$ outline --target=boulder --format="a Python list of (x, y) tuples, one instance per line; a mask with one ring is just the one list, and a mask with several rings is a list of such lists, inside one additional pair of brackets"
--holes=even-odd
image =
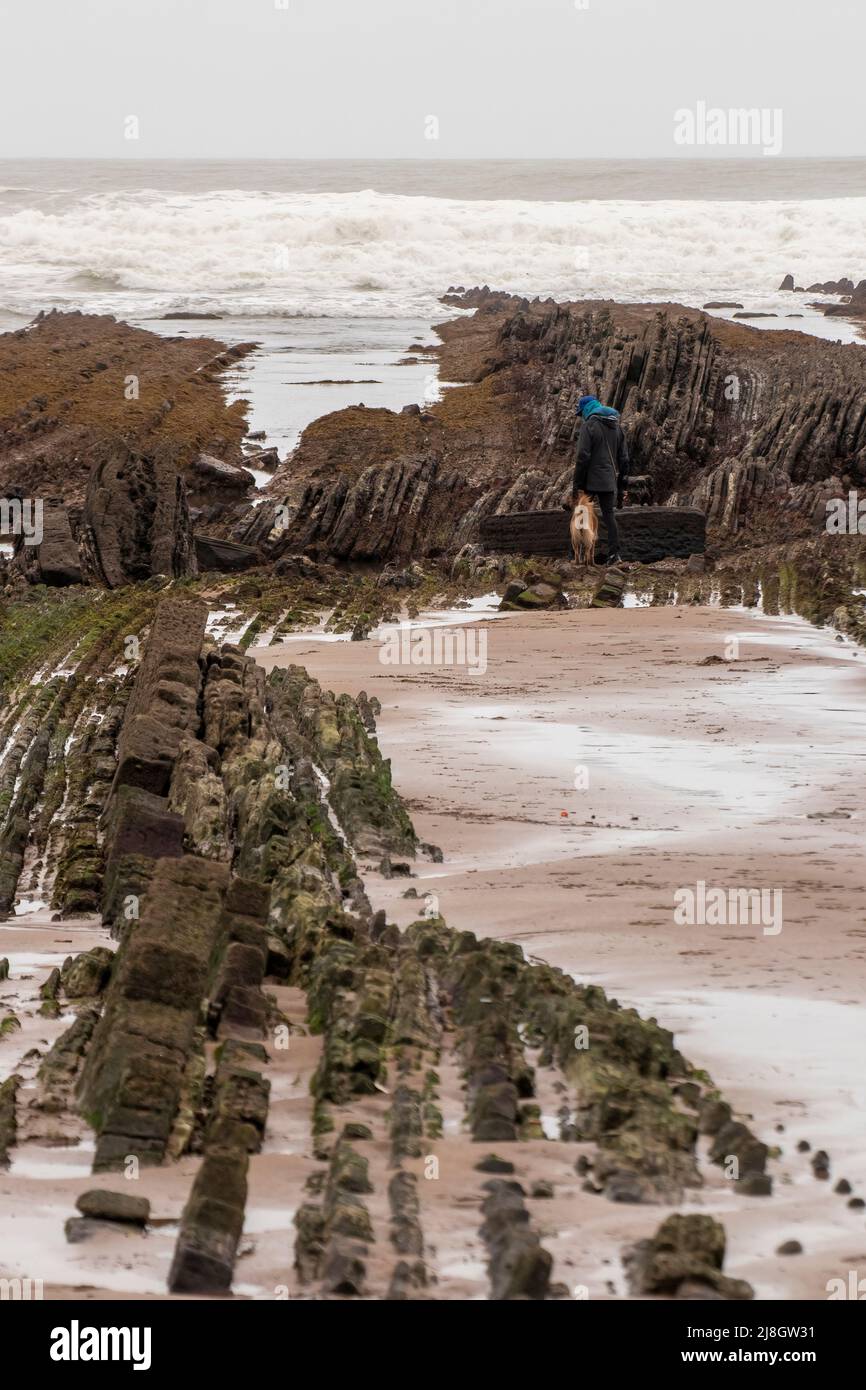
[(837, 292), (850, 294), (849, 302), (843, 304), (826, 306), (824, 310), (826, 316), (859, 317), (866, 313), (866, 280), (861, 280), (855, 287), (851, 281), (843, 282), (851, 288)]
[(302, 1204), (297, 1210), (294, 1217), (296, 1232), (294, 1247), (294, 1264), (301, 1283), (309, 1283), (317, 1277), (324, 1252), (325, 1226), (325, 1217), (321, 1208), (312, 1203), (307, 1202)]
[(365, 1247), (353, 1241), (331, 1241), (324, 1257), (322, 1275), (324, 1292), (330, 1294), (356, 1297), (363, 1294), (366, 1274)]
[(710, 1161), (722, 1165), (732, 1158), (737, 1160), (739, 1175), (742, 1179), (750, 1174), (764, 1174), (768, 1153), (768, 1147), (754, 1136), (745, 1124), (735, 1121), (729, 1121), (718, 1130), (709, 1153)]
[(242, 571), (257, 565), (260, 561), (259, 553), (254, 547), (215, 537), (207, 536), (197, 532), (195, 536), (195, 552), (198, 569), (203, 572), (207, 571), (232, 572)]
[(211, 1031), (218, 1036), (230, 1035), (254, 1038), (263, 1036), (268, 1007), (260, 988), (265, 971), (267, 956), (267, 934), (261, 928), (261, 944), (257, 946), (238, 941), (231, 941), (224, 955), (219, 979), (214, 991), (212, 1006)]
[(234, 1152), (256, 1153), (260, 1151), (264, 1136), (270, 1096), (270, 1082), (259, 1072), (243, 1064), (243, 1055), (224, 1051), (217, 1070), (212, 1114), (205, 1138), (206, 1151), (224, 1150)]
[(622, 1204), (641, 1204), (652, 1201), (656, 1195), (652, 1182), (631, 1169), (623, 1168), (616, 1168), (611, 1171), (603, 1174), (604, 1179), (602, 1191), (607, 1200)]
[(320, 567), (315, 560), (302, 553), (282, 555), (273, 566), (273, 573), (282, 578), (316, 578), (320, 576)]
[(158, 859), (183, 857), (184, 849), (184, 821), (182, 816), (171, 812), (166, 798), (134, 785), (120, 785), (114, 790), (103, 819), (103, 826), (106, 854), (102, 902), (103, 919), (119, 935), (129, 918), (129, 898), (142, 899)]
[(730, 1121), (732, 1117), (731, 1107), (728, 1103), (719, 1099), (708, 1098), (701, 1101), (699, 1108), (699, 1133), (706, 1135), (717, 1135), (722, 1127)]
[(219, 761), (216, 752), (201, 740), (188, 736), (181, 741), (173, 768), (167, 801), (168, 811), (183, 817), (183, 845), (187, 850), (204, 858), (229, 860), (232, 849), (228, 832), (228, 806), (226, 790), (217, 770)]
[(534, 1182), (529, 1195), (534, 1199), (552, 1199), (555, 1194), (554, 1184), (548, 1180), (541, 1179)]
[(198, 732), (199, 720), (198, 707), (201, 677), (198, 659), (204, 636), (207, 610), (199, 601), (171, 597), (161, 601), (154, 619), (126, 712), (118, 743), (118, 766), (114, 786), (134, 785), (161, 797), (168, 793), (174, 767), (183, 739)]
[(638, 1295), (665, 1294), (675, 1296), (695, 1296), (695, 1287), (706, 1289), (706, 1296), (738, 1300), (752, 1299), (755, 1291), (744, 1281), (730, 1278), (722, 1273), (726, 1243), (724, 1228), (710, 1216), (691, 1213), (686, 1215), (676, 1214), (664, 1221), (652, 1238), (640, 1242), (625, 1253), (624, 1258), (632, 1292)]
[(518, 1094), (516, 1086), (509, 1080), (480, 1085), (472, 1100), (470, 1118), (472, 1137), (475, 1142), (501, 1142), (517, 1140), (518, 1135)]
[(373, 1132), (369, 1126), (360, 1122), (350, 1122), (343, 1127), (342, 1138), (349, 1140), (373, 1140)]
[(126, 935), (117, 956), (102, 1015), (89, 1048), (79, 1090), (81, 1111), (98, 1132), (94, 1171), (119, 1168), (131, 1153), (150, 1165), (163, 1160), (180, 1101), (190, 1050), (224, 936), (223, 902), (229, 878), (226, 866), (186, 855), (183, 859), (158, 859), (134, 930)]
[(168, 1288), (173, 1293), (220, 1294), (230, 1291), (237, 1249), (243, 1228), (247, 1189), (248, 1154), (216, 1152), (206, 1154), (195, 1180), (181, 1219), (181, 1226), (168, 1279)]
[(736, 1183), (736, 1190), (744, 1195), (760, 1197), (772, 1195), (773, 1188), (771, 1176), (765, 1173), (752, 1172), (743, 1175)]
[(476, 1171), (488, 1174), (509, 1175), (515, 1173), (515, 1165), (510, 1161), (502, 1158), (495, 1154), (491, 1153), (474, 1165)]
[(486, 1185), (488, 1194), (482, 1206), (484, 1218), (481, 1234), (489, 1250), (490, 1298), (496, 1300), (526, 1299), (540, 1301), (548, 1297), (553, 1260), (549, 1252), (542, 1247), (539, 1237), (531, 1228), (520, 1184), (492, 1178)]
[(115, 1222), (142, 1227), (146, 1225), (150, 1215), (150, 1202), (145, 1198), (103, 1189), (94, 1189), (81, 1194), (75, 1204), (82, 1216), (108, 1222)]
[(277, 447), (271, 447), (246, 455), (243, 461), (245, 467), (265, 471), (274, 471), (281, 465)]
[(391, 1210), (391, 1242), (400, 1255), (422, 1258), (424, 1251), (423, 1235), (420, 1224), (420, 1205), (417, 1189), (418, 1178), (415, 1174), (401, 1170), (393, 1176), (388, 1187), (389, 1202)]
[(550, 583), (542, 581), (524, 587), (519, 580), (508, 586), (499, 606), (501, 611), (547, 609), (567, 607), (567, 602), (560, 588)]
[(849, 295), (856, 293), (854, 284), (849, 278), (843, 277), (837, 281), (831, 280), (824, 282), (817, 282), (807, 287), (807, 292), (813, 292), (829, 294), (845, 294)]
[(105, 989), (110, 977), (114, 953), (105, 947), (96, 947), (71, 959), (64, 964), (61, 974), (62, 988), (69, 999), (96, 997)]
[(399, 569), (392, 566), (386, 566), (380, 574), (377, 580), (377, 587), (388, 587), (398, 589), (410, 589), (419, 587), (423, 582), (425, 577), (423, 569), (416, 562), (404, 569)]
[(193, 472), (201, 477), (206, 483), (245, 492), (252, 486), (253, 480), (245, 468), (207, 454), (201, 453), (195, 460), (192, 466)]
[(625, 574), (621, 569), (612, 568), (607, 570), (603, 578), (594, 593), (590, 606), (594, 608), (617, 608), (621, 606), (625, 588), (626, 578)]
[(427, 1274), (423, 1261), (419, 1260), (408, 1261), (402, 1259), (396, 1264), (386, 1296), (387, 1301), (407, 1300), (423, 1294), (427, 1286)]
[(148, 455), (118, 450), (94, 466), (88, 483), (79, 537), (84, 570), (91, 579), (111, 589), (162, 574), (177, 579), (197, 573), (192, 530), (184, 483), (168, 453)]
[(13, 562), (30, 583), (58, 587), (82, 583), (82, 575), (77, 544), (73, 536), (66, 507), (60, 502), (47, 499), (43, 504), (42, 517), (42, 539), (35, 545), (28, 544), (23, 536), (16, 536)]

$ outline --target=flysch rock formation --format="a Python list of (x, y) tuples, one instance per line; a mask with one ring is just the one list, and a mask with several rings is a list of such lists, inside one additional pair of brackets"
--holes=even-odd
[(824, 520), (824, 500), (866, 481), (866, 405), (862, 385), (866, 348), (837, 346), (797, 333), (763, 333), (676, 306), (564, 305), (474, 291), (453, 301), (476, 309), (476, 316), (439, 325), (444, 344), (438, 355), (443, 377), (467, 383), (424, 411), (409, 408), (400, 415), (357, 407), (321, 418), (307, 429), (289, 466), (277, 472), (268, 490), (271, 501), (251, 512), (242, 509), (230, 531), (235, 540), (259, 546), (269, 558), (300, 550), (345, 560), (402, 560), (412, 555), (438, 556), (477, 540), (480, 521), (516, 512), (556, 510), (570, 493), (578, 396), (589, 389), (623, 412), (634, 472), (650, 481), (657, 502), (701, 508), (712, 540), (726, 546), (815, 534)]
[(196, 572), (192, 518), (223, 507), (228, 476), (235, 500), (251, 489), (252, 479), (243, 464), (244, 402), (226, 405), (220, 374), (252, 349), (251, 343), (228, 347), (208, 338), (165, 338), (103, 316), (54, 312), (39, 315), (28, 328), (0, 335), (0, 498), (39, 500), (43, 509), (43, 536), (36, 547), (16, 536), (16, 564), (30, 582), (61, 585), (89, 582), (115, 587), (157, 574), (180, 576)]
[[(373, 564), (450, 556), (482, 539), (484, 528), (514, 514), (557, 511), (570, 493), (578, 396), (589, 389), (622, 411), (640, 494), (632, 498), (705, 514), (708, 544), (721, 550), (816, 536), (824, 525), (827, 501), (866, 484), (866, 407), (862, 387), (866, 347), (834, 344), (794, 332), (767, 333), (675, 305), (556, 304), (479, 290), (445, 296), (445, 302), (476, 311), (438, 326), (443, 344), (431, 352), (444, 379), (461, 384), (435, 405), (392, 411), (356, 406), (319, 418), (306, 429), (292, 459), (275, 468), (264, 498), (254, 498), (241, 447), (243, 403), (225, 407), (218, 374), (250, 345), (222, 351), (211, 339), (167, 340), (94, 316), (51, 314), (24, 331), (0, 336), (0, 484), (9, 496), (49, 496), (49, 527), (38, 553), (18, 542), (15, 564), (31, 583), (74, 584), (80, 578), (113, 587), (159, 573), (178, 578), (201, 569), (230, 572), (300, 554), (330, 561)], [(119, 357), (148, 365), (138, 398), (127, 400)], [(673, 544), (665, 531), (631, 558), (649, 559)], [(654, 507), (634, 519), (638, 529), (653, 531)], [(151, 362), (159, 343), (159, 374)], [(44, 380), (43, 394), (26, 395)]]

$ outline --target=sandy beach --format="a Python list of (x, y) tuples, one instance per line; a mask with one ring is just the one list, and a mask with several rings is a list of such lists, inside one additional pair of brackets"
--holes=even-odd
[[(859, 649), (795, 618), (774, 619), (731, 610), (656, 608), (513, 616), (487, 627), (487, 672), (476, 676), (456, 668), (404, 669), (381, 665), (377, 643), (296, 642), (253, 651), (265, 667), (300, 661), (328, 688), (379, 698), (378, 734), (420, 835), (443, 848), (444, 864), (415, 865), (417, 893), (434, 892), (450, 926), (506, 938), (660, 1020), (770, 1144), (778, 1144), (773, 1198), (738, 1198), (704, 1165), (710, 1185), (693, 1200), (724, 1218), (731, 1242), (730, 1267), (763, 1297), (825, 1298), (825, 1280), (845, 1272), (866, 1246), (863, 1217), (831, 1189), (844, 1176), (858, 1193), (866, 1184), (862, 1142), (866, 1095), (861, 1066), (866, 1030), (859, 1006), (866, 974), (866, 918), (852, 909), (866, 877), (862, 863), (863, 689), (866, 659)], [(675, 890), (701, 881), (709, 886), (775, 889), (782, 893), (784, 925), (774, 936), (757, 924), (677, 926), (673, 918)], [(376, 900), (398, 923), (413, 920), (418, 904), (404, 899), (405, 880), (376, 880)], [(606, 1208), (601, 1230), (652, 1228), (659, 1213)], [(815, 1180), (800, 1141), (831, 1154), (831, 1181)], [(600, 1213), (591, 1199), (570, 1212), (586, 1243)], [(786, 1239), (800, 1239), (805, 1252), (794, 1260), (773, 1254)], [(588, 788), (575, 790), (575, 767), (587, 768)], [(723, 659), (738, 638), (738, 659)]]

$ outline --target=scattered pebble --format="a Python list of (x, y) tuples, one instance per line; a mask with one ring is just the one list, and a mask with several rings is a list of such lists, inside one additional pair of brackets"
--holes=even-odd
[(530, 1195), (534, 1198), (541, 1199), (546, 1199), (553, 1198), (554, 1194), (554, 1186), (549, 1180), (538, 1180), (532, 1186)]
[(350, 1140), (371, 1140), (374, 1136), (369, 1126), (363, 1123), (355, 1122), (351, 1122), (344, 1125), (343, 1130), (343, 1137)]
[(475, 1165), (476, 1171), (487, 1173), (506, 1174), (513, 1174), (515, 1171), (515, 1166), (511, 1161), (506, 1160), (495, 1154), (489, 1154)]

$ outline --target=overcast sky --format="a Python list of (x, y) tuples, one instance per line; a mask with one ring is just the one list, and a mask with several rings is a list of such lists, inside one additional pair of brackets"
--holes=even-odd
[[(704, 101), (710, 106), (782, 109), (785, 156), (866, 154), (863, 54), (866, 49), (866, 0), (600, 0), (0, 0), (3, 58), (0, 91), (0, 157), (312, 157), (505, 158), (654, 157), (761, 152), (680, 148), (673, 142), (674, 111)], [(125, 120), (138, 119), (138, 140), (125, 139)], [(426, 139), (431, 115), (438, 119), (438, 139)]]

